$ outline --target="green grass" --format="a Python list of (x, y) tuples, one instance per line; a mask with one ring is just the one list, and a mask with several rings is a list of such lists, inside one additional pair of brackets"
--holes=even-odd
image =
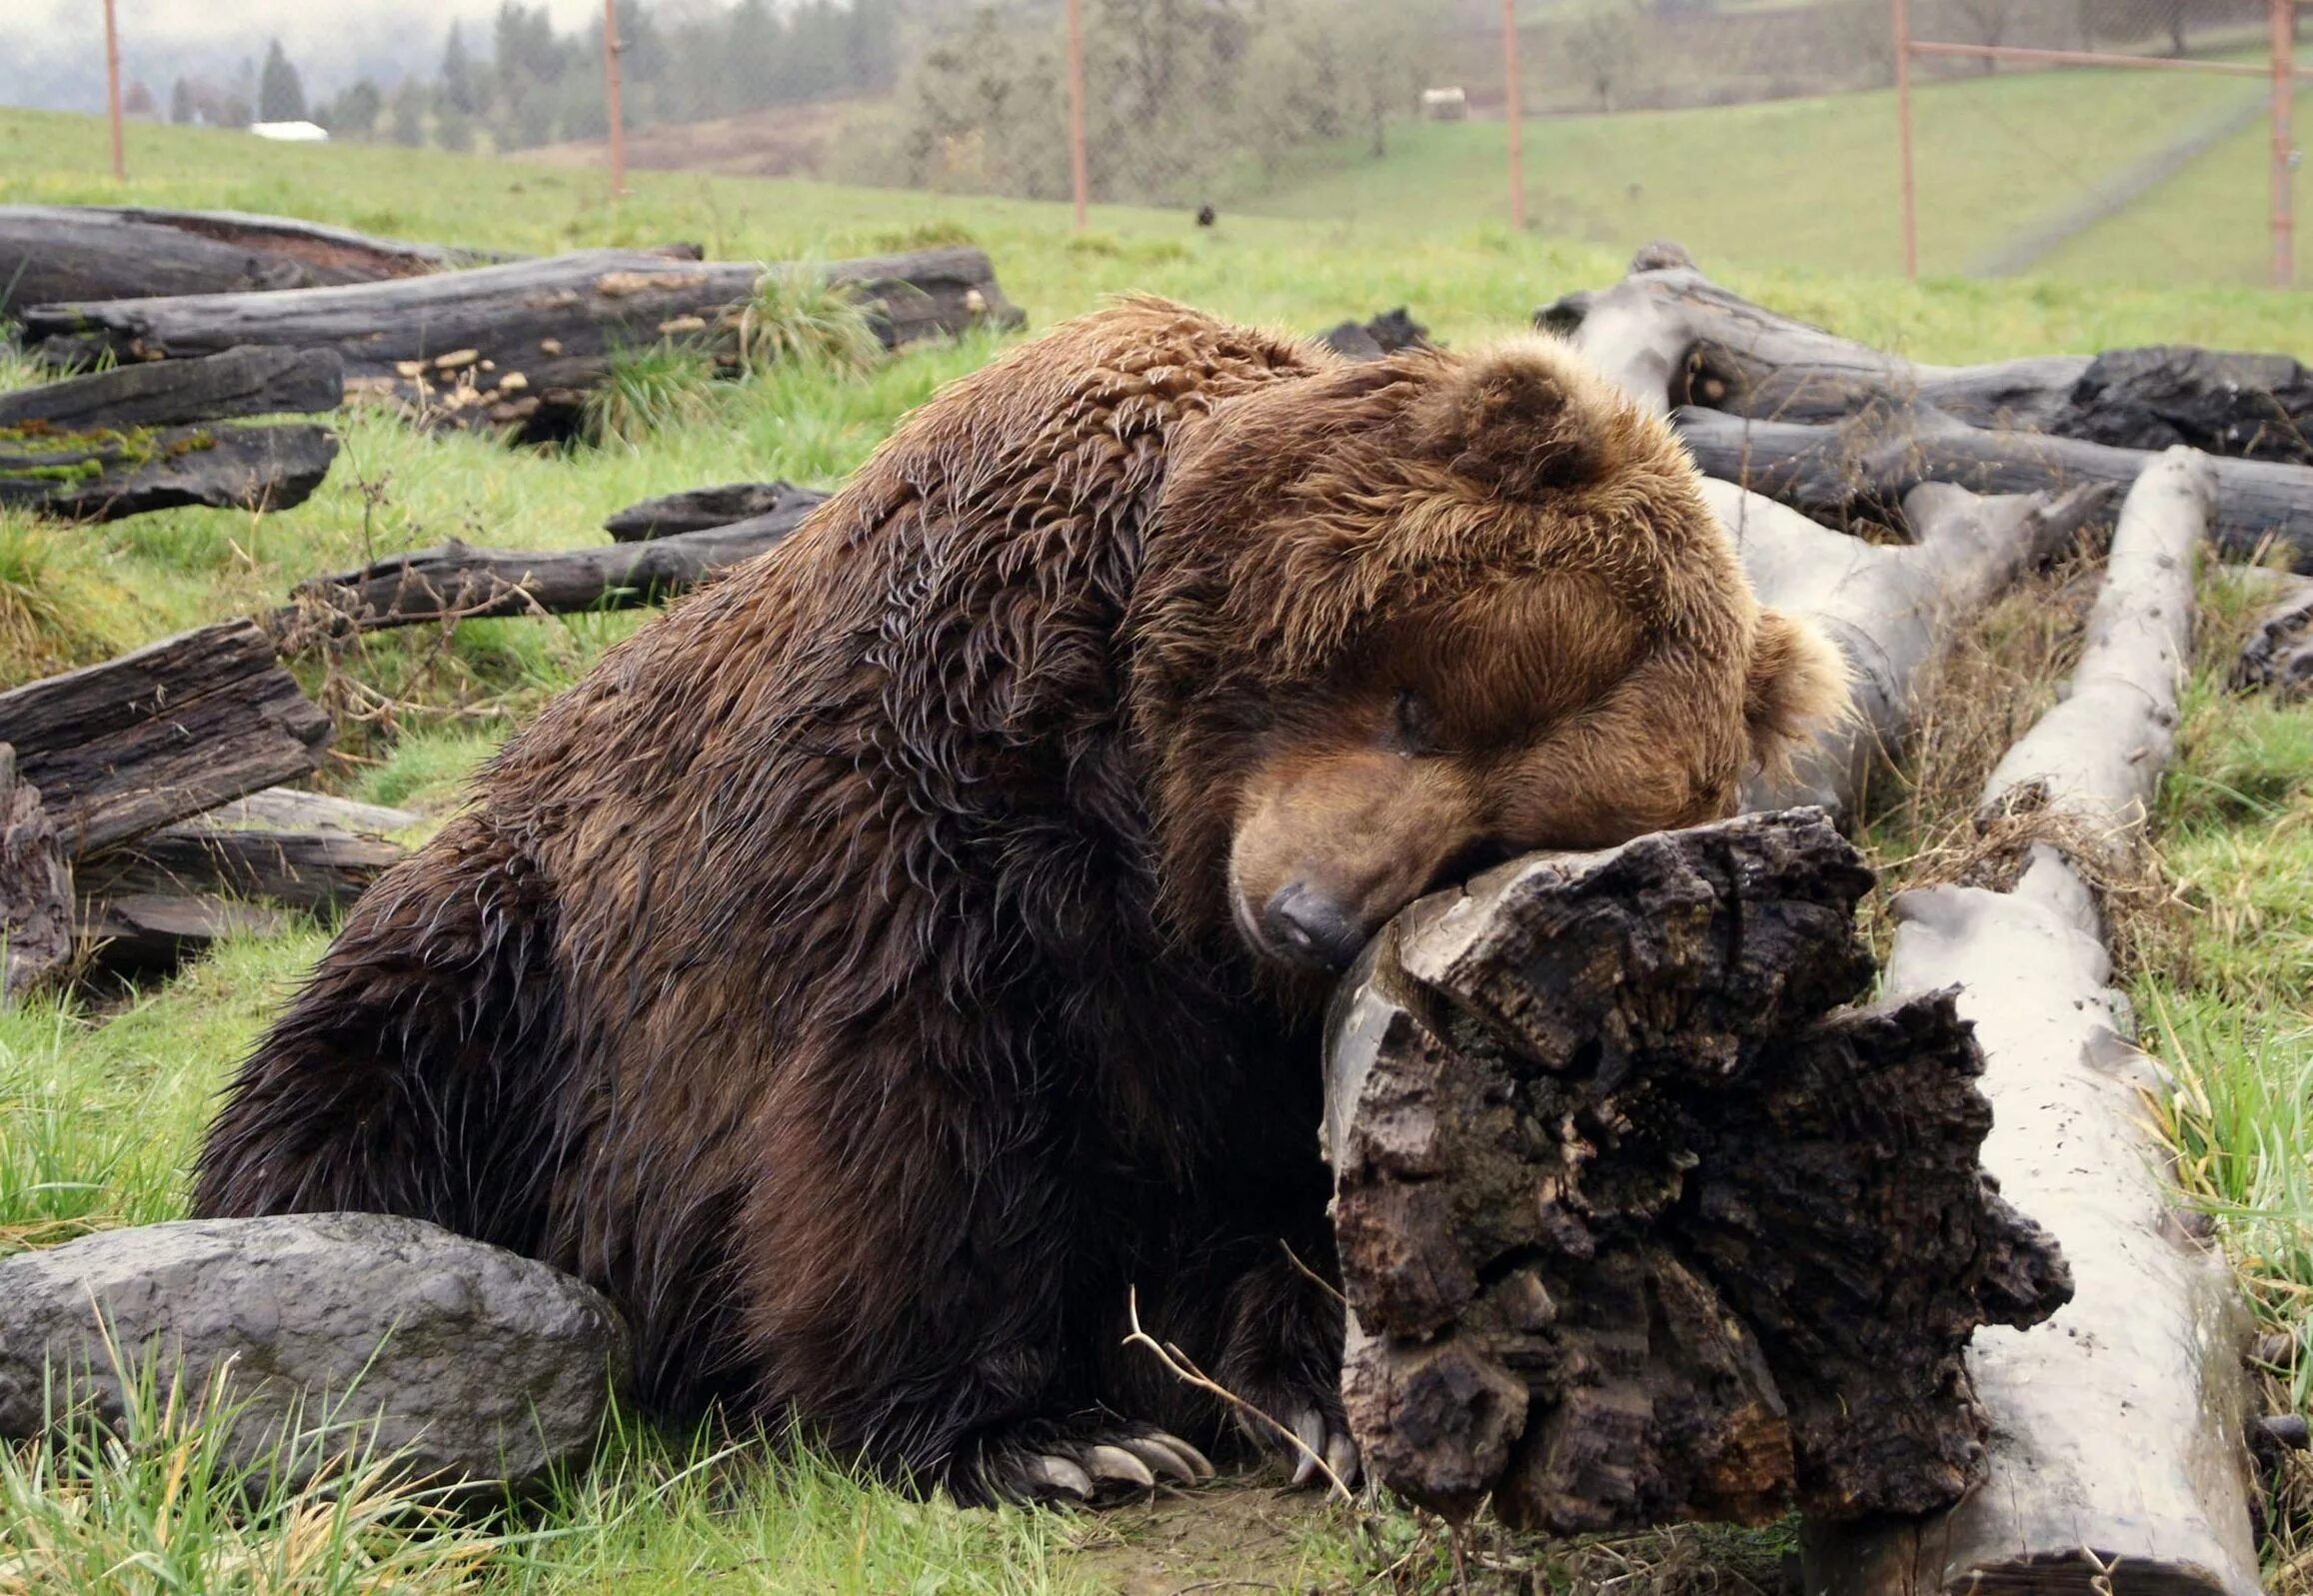
[[(91, 119), (0, 111), (0, 201), (135, 201), (284, 212), (406, 236), (527, 250), (691, 238), (723, 257), (822, 259), (970, 239), (990, 250), (1005, 288), (1040, 327), (1128, 289), (1165, 292), (1243, 319), (1304, 330), (1402, 303), (1454, 341), (1513, 331), (1557, 293), (1610, 281), (1642, 236), (1680, 231), (1732, 288), (1920, 359), (1957, 361), (2168, 340), (2303, 350), (2309, 325), (2300, 299), (2241, 287), (2162, 290), (2048, 281), (1891, 280), (1865, 210), (1872, 96), (1821, 109), (1753, 108), (1734, 147), (1776, 198), (1760, 223), (1800, 241), (1846, 238), (1851, 273), (1753, 265), (1732, 201), (1706, 191), (1727, 150), (1681, 117), (1596, 119), (1563, 132), (1608, 143), (1536, 144), (1536, 183), (1629, 182), (1615, 163), (1661, 154), (1671, 209), (1603, 212), (1590, 240), (1510, 235), (1482, 209), (1391, 212), (1432, 186), (1493, 181), (1468, 125), (1406, 151), (1428, 178), (1296, 218), (1225, 214), (1210, 231), (1172, 214), (1101, 207), (1088, 235), (1071, 235), (1064, 208), (767, 181), (648, 173), (614, 206), (597, 175), (419, 151), (274, 146), (226, 133), (132, 125), (128, 185), (107, 178), (102, 127)], [(0, 686), (198, 623), (277, 606), (300, 579), (446, 539), (544, 549), (598, 542), (603, 516), (647, 495), (740, 478), (836, 483), (936, 387), (985, 363), (1005, 340), (984, 335), (850, 371), (844, 359), (773, 360), (743, 383), (637, 380), (640, 398), (679, 390), (679, 407), (566, 451), (524, 451), (456, 433), (423, 436), (374, 411), (344, 415), (339, 468), (309, 504), (273, 515), (181, 510), (73, 530), (0, 514)], [(2199, 1198), (2218, 1211), (2270, 1324), (2296, 1329), (2313, 1280), (2306, 967), (2313, 964), (2313, 712), (2231, 700), (2216, 687), (2213, 640), (2164, 800), (2167, 857), (2193, 905), (2179, 956), (2147, 963), (2136, 992), (2149, 1035), (2181, 1073), (2172, 1113)], [(318, 1563), (319, 1589), (356, 1589), (359, 1558), (405, 1557), (406, 1589), (906, 1591), (1093, 1591), (1165, 1532), (1131, 1518), (959, 1513), (863, 1486), (809, 1453), (705, 1462), (686, 1439), (625, 1432), (596, 1472), (500, 1527), (478, 1560), (471, 1526), (414, 1525)], [(327, 927), (236, 940), (114, 1011), (47, 1000), (0, 1015), (0, 1251), (182, 1212), (186, 1167), (214, 1091), (321, 946)], [(341, 718), (329, 783), (358, 797), (443, 812), (505, 733), (640, 621), (612, 615), (466, 624), (451, 634), (383, 635), (297, 669)], [(158, 1501), (152, 1463), (198, 1445), (162, 1425), (153, 1448), (59, 1464), (25, 1452), (0, 1465), (0, 1596), (36, 1535), (88, 1543), (61, 1589), (144, 1590), (163, 1530), (182, 1549), (229, 1545), (208, 1501)], [(1431, 1522), (1383, 1510), (1301, 1514), (1259, 1569), (1302, 1586), (1346, 1590), (1387, 1569), (1390, 1589), (1441, 1590), (1451, 1557)], [(1690, 1535), (1597, 1554), (1649, 1561), (1658, 1591), (1741, 1588), (1713, 1571), (1773, 1569), (1777, 1539)], [(278, 1589), (240, 1551), (168, 1566), (179, 1590)], [(2088, 117), (2080, 147), (2108, 152), (2148, 131)], [(782, 335), (842, 322), (838, 309), (807, 302), (781, 314)], [(2019, 81), (1934, 90), (1931, 105), (2016, 89)], [(1555, 1548), (1545, 1584), (1575, 1582), (1574, 1552)], [(1907, 839), (1884, 825), (1872, 839), (1892, 857)], [(275, 1526), (324, 1503), (276, 1503)], [(1809, 146), (1845, 165), (1810, 176)]]

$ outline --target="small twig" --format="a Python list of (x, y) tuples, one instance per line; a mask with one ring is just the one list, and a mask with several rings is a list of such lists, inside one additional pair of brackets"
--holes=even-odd
[(1284, 1238), (1278, 1237), (1278, 1244), (1284, 1255), (1293, 1268), (1323, 1291), (1328, 1297), (1345, 1308), (1347, 1304), (1345, 1297), (1339, 1288), (1321, 1276), (1302, 1261)]
[(1320, 1472), (1344, 1502), (1354, 1502), (1353, 1494), (1324, 1458), (1288, 1427), (1207, 1376), (1177, 1346), (1156, 1341), (1142, 1326), (1138, 1313), (1137, 1286), (1129, 1288), (1129, 1317), (1132, 1328), (1123, 1345), (1142, 1344), (1154, 1354), (1164, 1369), (1183, 1382), (1219, 1398), (1237, 1412), (1259, 1420), (1280, 1434)]

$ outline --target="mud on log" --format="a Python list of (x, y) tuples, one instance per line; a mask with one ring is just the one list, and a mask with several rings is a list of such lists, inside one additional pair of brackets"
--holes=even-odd
[(70, 855), (87, 854), (312, 771), (330, 734), (329, 720), (277, 663), (272, 639), (252, 621), (216, 624), (158, 642), (116, 660), (42, 680), (0, 695), (0, 741), (14, 746), (20, 779), (36, 786)]
[[(124, 362), (196, 356), (250, 344), (336, 349), (344, 360), (349, 392), (395, 401), (430, 419), (479, 428), (512, 428), (531, 438), (567, 433), (576, 425), (585, 394), (602, 381), (614, 351), (678, 338), (737, 366), (749, 302), (766, 271), (804, 268), (676, 260), (663, 253), (605, 249), (411, 279), (258, 295), (236, 294), (35, 305), (23, 312), (25, 342), (50, 365), (80, 366), (107, 352)], [(895, 346), (981, 324), (1016, 326), (1022, 317), (998, 289), (987, 255), (975, 248), (956, 247), (812, 267), (834, 282), (853, 286), (885, 344)]]
[(1326, 1145), (1336, 1173), (1336, 1240), (1352, 1319), (1343, 1388), (1352, 1427), (1371, 1472), (1416, 1500), (1458, 1518), (1487, 1500), (1507, 1524), (1564, 1532), (1637, 1528), (1684, 1517), (1760, 1521), (1798, 1502), (1835, 1517), (1938, 1508), (1981, 1478), (1984, 1420), (1961, 1369), (1960, 1348), (1979, 1323), (2036, 1324), (2070, 1295), (2065, 1266), (2046, 1236), (1997, 1196), (1976, 1165), (1991, 1115), (1974, 1082), (1981, 1062), (1946, 993), (1853, 1011), (1875, 970), (1852, 919), (1871, 874), (1819, 811), (1797, 810), (1641, 838), (1610, 852), (1524, 859), (1418, 903), (1392, 922), (1340, 990), (1328, 1026)]
[(808, 518), (819, 502), (811, 499), (769, 516), (647, 541), (556, 552), (491, 550), (458, 543), (390, 558), (360, 570), (311, 580), (296, 590), (296, 603), (275, 614), (268, 624), (287, 650), (336, 634), (486, 617), (581, 613), (640, 607), (660, 601), (777, 546)]
[(0, 319), (37, 304), (199, 294), (276, 291), (416, 276), (472, 263), (484, 254), (384, 239), (293, 219), (228, 212), (181, 211), (132, 207), (0, 206)]
[(1922, 407), (1977, 427), (2037, 432), (2145, 451), (2186, 444), (2220, 456), (2313, 464), (2313, 374), (2290, 357), (2160, 346), (1957, 367), (1918, 364), (1771, 311), (1708, 281), (1678, 246), (1658, 243), (1640, 252), (1624, 280), (1606, 290), (1571, 294), (1535, 313), (1535, 324), (1560, 334), (1645, 404), (1659, 412), (1691, 404), (1756, 419), (1801, 423), (1836, 422), (1872, 409)]
[(62, 519), (100, 523), (161, 509), (192, 505), (253, 510), (281, 510), (303, 503), (324, 481), (339, 449), (336, 435), (326, 427), (302, 424), (256, 427), (193, 426), (93, 431), (59, 431), (34, 423), (0, 429), (0, 504), (20, 505)]
[[(1673, 423), (1702, 470), (1835, 525), (1864, 519), (1901, 527), (1903, 497), (1925, 482), (1951, 484), (1982, 494), (2018, 494), (2094, 485), (2126, 489), (2154, 457), (2146, 452), (2033, 434), (1977, 430), (1928, 410), (1871, 414), (1837, 427), (1748, 420), (1690, 406), (1673, 414)], [(2289, 546), (2300, 569), (2313, 569), (2313, 468), (2260, 461), (2213, 460), (2216, 499), (2210, 537), (2226, 559), (2256, 559), (2274, 541)]]

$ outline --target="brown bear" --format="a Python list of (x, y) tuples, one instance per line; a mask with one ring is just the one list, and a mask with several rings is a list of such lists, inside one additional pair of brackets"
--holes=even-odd
[(555, 1263), (603, 1287), (632, 1317), (639, 1393), (653, 1409), (789, 1423), (895, 1480), (981, 1502), (1195, 1471), (1226, 1428), (1220, 1410), (1123, 1342), (1130, 1294), (1149, 1329), (1347, 1469), (1319, 1116), (1317, 1017), (1332, 971), (1399, 906), (1489, 860), (1534, 847), (1592, 847), (1729, 813), (1745, 766), (1773, 759), (1841, 694), (1835, 656), (1812, 634), (1757, 606), (1674, 438), (1546, 342), (1344, 364), (1312, 346), (1139, 298), (1063, 326), (938, 394), (785, 546), (723, 578), (615, 650), (482, 773), (475, 802), (364, 896), (313, 977), (238, 1074), (201, 1154), (195, 1208), (206, 1216), (349, 1208), (418, 1216)]

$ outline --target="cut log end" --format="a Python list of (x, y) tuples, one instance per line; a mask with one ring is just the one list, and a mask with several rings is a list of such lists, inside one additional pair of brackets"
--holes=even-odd
[(2050, 1238), (1999, 1199), (1976, 1163), (1990, 1115), (1974, 1083), (1982, 1062), (1945, 993), (1877, 1009), (1831, 1011), (1867, 986), (1874, 968), (1851, 923), (1870, 873), (1819, 811), (1793, 811), (1651, 837), (1604, 854), (1528, 860), (1407, 912), (1340, 1009), (1328, 1071), (1339, 1254), (1354, 1321), (1343, 1385), (1353, 1427), (1377, 1478), (1441, 1512), (1463, 1516), (1487, 1498), (1505, 1523), (1560, 1533), (1633, 1528), (1683, 1517), (1757, 1522), (1799, 1504), (1829, 1515), (1919, 1511), (1951, 1502), (1981, 1475), (1984, 1425), (1959, 1357), (1976, 1325), (2037, 1323), (2069, 1296), (2069, 1276)]

